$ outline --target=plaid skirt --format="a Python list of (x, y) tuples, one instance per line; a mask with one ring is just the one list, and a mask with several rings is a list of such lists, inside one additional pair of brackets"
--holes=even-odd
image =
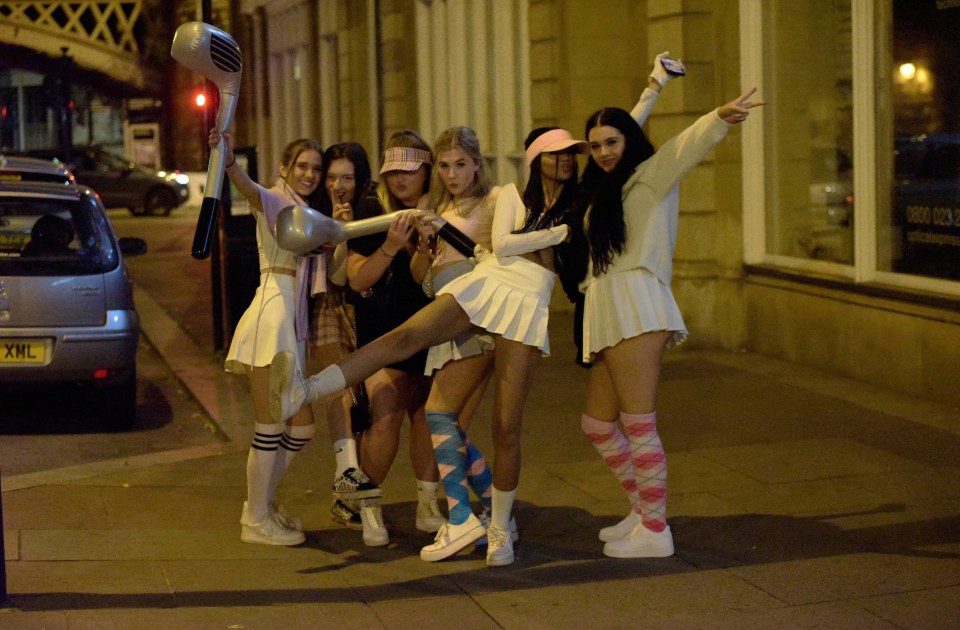
[(343, 288), (328, 284), (328, 291), (314, 297), (311, 310), (309, 339), (312, 346), (318, 346), (337, 343), (345, 346), (352, 353), (356, 348), (356, 330), (353, 306), (345, 302), (345, 292)]

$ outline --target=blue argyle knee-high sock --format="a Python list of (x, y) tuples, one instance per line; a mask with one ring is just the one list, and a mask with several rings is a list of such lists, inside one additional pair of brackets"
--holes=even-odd
[(449, 520), (452, 525), (458, 525), (466, 522), (472, 512), (467, 486), (467, 451), (463, 434), (457, 422), (456, 414), (441, 412), (426, 412), (426, 418), (430, 430), (439, 472), (447, 496)]
[(466, 454), (469, 485), (481, 502), (485, 511), (491, 511), (492, 473), (481, 451), (464, 435), (466, 446)]

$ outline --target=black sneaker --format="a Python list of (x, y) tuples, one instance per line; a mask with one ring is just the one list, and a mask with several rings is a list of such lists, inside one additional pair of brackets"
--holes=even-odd
[(345, 470), (340, 476), (335, 479), (333, 486), (333, 492), (334, 496), (341, 499), (352, 500), (378, 498), (382, 496), (382, 490), (374, 483), (369, 478), (361, 469), (352, 467)]
[(353, 502), (336, 499), (331, 509), (331, 515), (334, 521), (352, 530), (363, 531), (363, 526), (358, 507)]

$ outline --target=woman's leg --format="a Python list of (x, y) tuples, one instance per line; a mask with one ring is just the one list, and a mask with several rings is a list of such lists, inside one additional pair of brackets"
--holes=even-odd
[(604, 548), (604, 554), (616, 557), (656, 557), (673, 555), (672, 537), (666, 524), (666, 494), (667, 472), (665, 453), (656, 428), (656, 397), (663, 353), (672, 333), (668, 331), (658, 331), (631, 338), (605, 350), (604, 354), (613, 387), (620, 402), (620, 420), (630, 444), (632, 465), (639, 499), (641, 526), (635, 528), (628, 536), (607, 543)]
[(399, 445), (400, 429), (406, 414), (405, 398), (407, 393), (405, 389), (407, 384), (404, 373), (397, 370), (384, 368), (365, 380), (365, 384), (370, 402), (371, 426), (365, 431), (361, 444), (361, 461), (365, 470), (373, 482), (382, 485), (395, 458)]
[(523, 412), (527, 395), (532, 385), (541, 354), (538, 348), (502, 338), (497, 336), (495, 354), (495, 407), (493, 423), (493, 433), (495, 449), (493, 479), (491, 523), (488, 532), (487, 564), (493, 566), (507, 565), (514, 561), (513, 544), (510, 523), (513, 505), (519, 480), (521, 459), (521, 428)]
[(630, 444), (617, 422), (619, 415), (619, 404), (603, 353), (599, 353), (589, 372), (587, 406), (581, 417), (581, 429), (610, 470), (620, 483), (627, 495), (631, 508), (629, 515), (615, 525), (601, 529), (599, 535), (600, 540), (606, 542), (624, 537), (640, 522), (640, 513), (639, 498), (633, 468)]
[(294, 545), (302, 543), (305, 539), (304, 534), (285, 518), (276, 518), (273, 509), (273, 495), (279, 476), (285, 468), (286, 449), (283, 445), (285, 438), (292, 444), (297, 440), (288, 436), (283, 423), (272, 423), (268, 409), (267, 384), (268, 368), (252, 368), (248, 374), (248, 378), (256, 419), (253, 439), (247, 462), (247, 500), (244, 505), (241, 521), (242, 528), (241, 541), (252, 543), (282, 545)]
[(279, 353), (274, 359), (271, 369), (271, 393), (270, 410), (273, 418), (287, 418), (306, 400), (312, 400), (358, 383), (389, 364), (399, 362), (413, 355), (417, 351), (448, 341), (473, 328), (469, 318), (453, 297), (448, 294), (442, 294), (398, 327), (347, 356), (308, 379), (303, 379), (289, 353)]
[[(493, 478), (483, 454), (467, 437), (467, 429), (483, 394), (483, 390), (493, 371), (494, 352), (487, 351), (448, 363), (434, 374), (433, 383), (427, 403), (427, 412), (435, 414), (439, 412), (451, 415), (463, 437), (463, 446), (457, 445), (457, 453), (464, 452), (456, 458), (456, 477), (464, 477), (482, 504), (485, 512), (490, 510), (491, 491)], [(449, 488), (446, 499), (450, 500)], [(453, 488), (453, 492), (459, 492), (458, 488)], [(466, 485), (462, 490), (466, 494)], [(437, 443), (436, 437), (432, 443)]]
[[(421, 550), (421, 559), (428, 561), (437, 561), (449, 557), (484, 536), (484, 527), (471, 509), (467, 487), (471, 466), (470, 454), (474, 455), (473, 468), (479, 468), (478, 460), (486, 468), (485, 462), (477, 449), (470, 444), (458, 421), (458, 416), (474, 395), (475, 390), (484, 384), (489, 376), (492, 352), (485, 353), (449, 362), (436, 372), (426, 407), (426, 417), (430, 430), (434, 452), (447, 497), (449, 522), (441, 526), (434, 542)], [(483, 479), (481, 475), (469, 478), (474, 490), (485, 504), (489, 505), (489, 487), (482, 487)]]
[[(372, 482), (360, 465), (357, 444), (350, 426), (350, 410), (353, 404), (353, 398), (349, 389), (343, 388), (311, 403), (314, 409), (322, 406), (326, 419), (329, 435), (334, 448), (335, 464), (333, 487), (338, 497), (347, 500), (378, 497), (382, 494), (376, 484)], [(348, 355), (350, 350), (345, 344), (335, 342), (313, 346), (310, 365), (319, 370), (335, 364), (337, 360)]]
[(423, 375), (404, 373), (406, 385), (403, 389), (405, 393), (407, 415), (410, 420), (410, 435), (409, 452), (417, 483), (417, 503), (415, 525), (418, 530), (434, 534), (447, 521), (440, 511), (437, 500), (437, 491), (439, 483), (439, 473), (433, 449), (432, 439), (425, 413), (425, 408), (433, 380)]

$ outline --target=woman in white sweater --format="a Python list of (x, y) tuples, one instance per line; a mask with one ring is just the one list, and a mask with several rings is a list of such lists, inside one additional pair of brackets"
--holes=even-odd
[(616, 525), (602, 529), (599, 538), (606, 543), (603, 554), (614, 557), (665, 557), (674, 553), (673, 539), (665, 518), (666, 458), (656, 427), (655, 401), (663, 351), (687, 338), (687, 330), (670, 288), (679, 214), (678, 184), (726, 135), (731, 125), (743, 122), (751, 109), (765, 102), (749, 100), (755, 89), (707, 114), (655, 151), (629, 113), (615, 108), (600, 109), (587, 120), (586, 133), (592, 155), (583, 177), (584, 230), (590, 253), (587, 274), (580, 288), (585, 294), (582, 360), (592, 363), (588, 383), (587, 400), (581, 426), (628, 494), (632, 508), (630, 514)]

